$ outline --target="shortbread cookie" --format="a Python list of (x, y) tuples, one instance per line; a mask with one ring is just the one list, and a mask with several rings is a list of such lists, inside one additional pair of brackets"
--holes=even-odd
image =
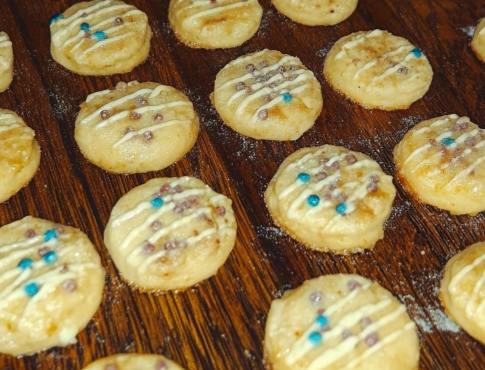
[(286, 158), (269, 184), (265, 194), (266, 204), (276, 224), (301, 243), (311, 248), (345, 254), (371, 248), (383, 237), (383, 225), (389, 216), (396, 191), (392, 181), (392, 177), (385, 174), (377, 163), (369, 157), (359, 152), (354, 152), (340, 146), (324, 145), (319, 147), (303, 148)]
[(405, 306), (393, 297), (391, 293), (378, 284), (358, 275), (337, 274), (324, 276), (306, 281), (299, 287), (284, 294), (282, 298), (273, 301), (267, 319), (264, 343), (264, 347), (268, 368), (274, 370), (375, 370), (417, 370), (420, 352), (416, 326), (407, 314)]
[(172, 87), (151, 82), (139, 83), (134, 81), (127, 84), (120, 81), (114, 90), (105, 90), (91, 94), (81, 106), (80, 112), (76, 120), (75, 138), (85, 157), (98, 166), (110, 172), (119, 173), (139, 173), (163, 169), (181, 158), (192, 148), (196, 141), (199, 130), (199, 121), (192, 104), (185, 95)]
[(446, 312), (451, 318), (473, 337), (485, 344), (485, 249), (485, 242), (481, 242), (472, 245), (459, 253), (449, 260), (445, 267), (443, 277), (440, 288), (440, 297)]
[(140, 369), (147, 370), (183, 370), (183, 368), (174, 362), (161, 355), (151, 354), (116, 354), (95, 361), (82, 370), (136, 370)]
[(31, 128), (27, 126), (23, 119), (14, 112), (6, 109), (0, 109), (0, 202), (6, 201), (28, 183), (35, 174), (40, 164), (40, 148), (35, 138), (35, 133)]
[(476, 28), (471, 44), (471, 46), (473, 50), (479, 59), (485, 62), (485, 18), (482, 18)]
[(189, 47), (210, 49), (223, 48), (229, 48), (239, 46), (251, 38), (256, 33), (259, 28), (263, 11), (257, 0), (171, 0), (169, 7), (169, 18), (170, 24), (177, 38)]
[(296, 140), (313, 125), (322, 108), (322, 97), (320, 85), (313, 73), (304, 66), (298, 58), (283, 54), (278, 51), (264, 50), (241, 57), (227, 64), (216, 76), (214, 91), (211, 95), (211, 99), (216, 109), (226, 124), (239, 133), (257, 139), (280, 140)]
[(0, 32), (0, 93), (8, 89), (13, 78), (13, 51), (12, 44), (6, 32)]
[(470, 121), (468, 117), (460, 117), (455, 114), (423, 121), (408, 132), (394, 150), (394, 159), (397, 170), (397, 176), (407, 191), (413, 195), (420, 201), (449, 211), (453, 214), (474, 214), (485, 210), (485, 131)]
[(426, 57), (420, 49), (412, 45), (405, 39), (381, 30), (357, 32), (339, 39), (331, 49), (326, 58), (323, 71), (326, 79), (335, 89), (366, 108), (376, 108), (385, 110), (402, 109), (407, 108), (427, 92), (431, 83), (433, 74), (432, 69)]
[(0, 352), (16, 356), (33, 353), (56, 346), (65, 346), (76, 342), (76, 336), (92, 318), (101, 301), (104, 284), (105, 272), (100, 263), (99, 255), (86, 235), (76, 228), (60, 225), (53, 222), (29, 216), (0, 228)]
[(272, 0), (272, 3), (279, 12), (285, 15), (294, 21), (308, 26), (329, 25), (334, 25), (341, 22), (349, 17), (353, 13), (357, 6), (358, 0), (276, 0)]
[(192, 177), (180, 178), (155, 178), (125, 194), (114, 207), (104, 233), (105, 243), (120, 273), (127, 282), (143, 290), (169, 290), (189, 287), (215, 274), (223, 264), (234, 247), (237, 227), (232, 208), (232, 201), (223, 195), (217, 193), (200, 180)]
[(151, 31), (146, 14), (133, 6), (117, 0), (95, 0), (97, 1), (81, 2), (72, 6), (63, 13), (52, 17), (50, 26), (51, 36), (51, 51), (53, 58), (67, 69), (82, 75), (106, 75), (129, 72), (147, 58), (150, 47)]

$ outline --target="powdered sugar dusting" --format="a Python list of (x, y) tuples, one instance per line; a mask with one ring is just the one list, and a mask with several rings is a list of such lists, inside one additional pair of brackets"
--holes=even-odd
[(464, 27), (460, 29), (460, 30), (466, 34), (471, 37), (473, 37), (474, 34), (476, 29), (476, 26), (467, 26), (469, 27)]

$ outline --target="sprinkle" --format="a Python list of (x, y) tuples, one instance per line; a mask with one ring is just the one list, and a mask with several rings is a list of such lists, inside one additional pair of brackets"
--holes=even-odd
[(412, 51), (413, 55), (417, 58), (420, 58), (422, 54), (421, 50), (420, 49), (415, 47)]
[(103, 31), (98, 31), (94, 32), (93, 36), (97, 39), (99, 40), (103, 40), (107, 38), (107, 36), (105, 32)]
[(310, 302), (314, 303), (319, 303), (323, 298), (322, 293), (319, 291), (314, 291), (316, 292), (312, 292), (309, 297)]
[(37, 294), (39, 290), (39, 285), (33, 282), (34, 283), (30, 283), (24, 286), (24, 290), (27, 295), (29, 296), (33, 296)]
[(151, 204), (154, 209), (157, 209), (162, 207), (164, 203), (164, 200), (162, 198), (158, 197), (155, 198), (151, 200)]
[(431, 146), (435, 146), (437, 145), (437, 141), (434, 139), (430, 139), (429, 141), (429, 145)]
[(378, 184), (375, 182), (371, 181), (371, 183), (370, 181), (367, 187), (367, 190), (370, 192), (376, 192), (378, 189)]
[(144, 131), (143, 137), (146, 142), (147, 140), (147, 142), (152, 140), (154, 136), (152, 132), (150, 131), (146, 131), (145, 133)]
[(153, 118), (155, 120), (153, 121), (159, 122), (163, 121), (163, 115), (159, 113), (158, 113), (156, 114), (155, 114)]
[(134, 128), (131, 126), (127, 126), (125, 130), (125, 134), (129, 134), (129, 133), (134, 131)]
[(322, 171), (320, 172), (318, 172), (315, 176), (316, 179), (318, 180), (322, 180), (328, 177), (328, 174), (326, 172)]
[(322, 327), (326, 326), (328, 323), (328, 318), (326, 316), (320, 315), (316, 317), (316, 323)]
[(344, 329), (342, 332), (342, 339), (344, 340), (350, 337), (351, 335), (352, 337), (352, 332), (348, 329)]
[(292, 97), (291, 93), (287, 92), (286, 92), (282, 94), (283, 101), (286, 102), (291, 102), (292, 98)]
[(54, 229), (50, 229), (46, 231), (44, 235), (44, 241), (46, 242), (52, 239), (53, 238), (57, 238), (58, 236), (57, 232)]
[(108, 119), (111, 115), (111, 113), (107, 110), (102, 110), (100, 113), (100, 117), (103, 119)]
[(29, 258), (24, 258), (18, 263), (18, 267), (23, 270), (26, 270), (28, 268), (32, 268), (32, 266), (33, 260)]
[(74, 292), (76, 289), (77, 291), (77, 284), (75, 280), (73, 279), (67, 279), (63, 281), (61, 285), (63, 289), (69, 292)]
[(183, 190), (182, 186), (181, 185), (177, 185), (174, 187), (174, 191), (177, 193), (181, 193)]
[(270, 64), (265, 60), (264, 60), (260, 62), (260, 66), (262, 67), (266, 67)]
[(361, 286), (361, 284), (357, 281), (352, 279), (348, 281), (347, 285), (350, 291), (352, 291), (356, 289), (356, 288)]
[(157, 362), (155, 366), (155, 370), (168, 370), (168, 366), (166, 362), (163, 360), (161, 360)]
[(322, 335), (319, 333), (317, 332), (313, 332), (309, 334), (308, 338), (312, 344), (317, 345), (321, 343), (322, 341)]
[(264, 120), (268, 118), (268, 110), (266, 109), (264, 109), (258, 112), (258, 117), (263, 120)]
[(397, 72), (400, 74), (407, 75), (409, 70), (407, 67), (403, 66), (404, 67), (400, 67)]
[(28, 238), (32, 238), (36, 236), (36, 234), (35, 230), (31, 229), (30, 229), (26, 231), (25, 236)]
[(148, 102), (147, 103), (147, 99), (143, 96), (137, 96), (135, 99), (135, 103), (137, 107), (139, 107), (146, 106)]
[(107, 364), (104, 369), (105, 370), (119, 370), (119, 369), (115, 364), (111, 363), (109, 364)]
[(286, 72), (286, 68), (283, 66), (279, 66), (277, 70), (278, 72), (282, 74), (282, 73)]
[(321, 308), (317, 310), (317, 315), (323, 315), (325, 311), (325, 309)]
[(142, 247), (143, 253), (148, 255), (153, 253), (155, 249), (155, 247), (152, 243), (147, 240), (142, 243)]
[(63, 264), (63, 265), (59, 267), (59, 272), (61, 273), (65, 273), (69, 271), (69, 268), (67, 264)]
[(246, 88), (246, 84), (244, 82), (240, 81), (236, 86), (236, 90), (238, 91), (243, 90)]
[(338, 204), (336, 208), (336, 212), (339, 214), (344, 214), (347, 209), (347, 205), (345, 203), (341, 203), (339, 204)]
[(367, 316), (364, 317), (360, 320), (360, 324), (362, 328), (366, 328), (368, 326), (372, 323), (372, 320)]
[(51, 17), (50, 21), (50, 25), (51, 25), (57, 21), (57, 20), (62, 19), (64, 18), (63, 14), (59, 13), (60, 14), (57, 14)]
[(137, 112), (134, 111), (130, 113), (130, 119), (133, 120), (137, 120), (141, 118), (141, 114)]
[(344, 203), (347, 199), (348, 197), (346, 193), (342, 192), (341, 192), (337, 194), (335, 198), (339, 203)]
[(155, 231), (159, 230), (162, 226), (162, 223), (158, 220), (153, 221), (150, 225), (150, 228)]
[(55, 228), (55, 229), (58, 234), (62, 234), (64, 233), (64, 229), (63, 225), (57, 225)]
[(441, 139), (441, 143), (445, 145), (450, 145), (456, 142), (455, 141), (455, 140), (449, 137), (448, 137)]
[(355, 155), (351, 153), (349, 154), (347, 154), (344, 158), (349, 164), (353, 164), (357, 162), (357, 159)]
[(116, 24), (121, 24), (123, 23), (123, 19), (119, 17), (117, 17), (117, 19), (116, 17), (114, 21), (115, 23)]
[(83, 12), (80, 17), (87, 17), (88, 14), (85, 12)]
[(246, 70), (249, 72), (252, 72), (256, 69), (254, 65), (253, 64), (249, 64), (246, 66)]
[(245, 87), (247, 95), (249, 95), (253, 94), (254, 91), (253, 90), (250, 86), (246, 86), (246, 89)]
[(338, 161), (335, 161), (333, 162), (328, 166), (336, 170), (338, 170), (340, 167), (340, 165)]
[(313, 207), (315, 207), (319, 204), (320, 200), (319, 196), (317, 195), (310, 195), (307, 200), (308, 204)]
[(58, 258), (56, 252), (54, 251), (49, 251), (43, 256), (43, 260), (48, 264), (50, 264), (54, 263), (57, 259)]
[(45, 254), (49, 252), (49, 248), (45, 246), (44, 246), (40, 248), (39, 247), (38, 253), (41, 257), (45, 255)]
[(164, 195), (168, 194), (171, 188), (170, 184), (165, 184), (160, 188), (160, 192), (163, 196)]
[(184, 209), (181, 205), (177, 204), (173, 209), (173, 212), (177, 214), (180, 213), (181, 213), (185, 210)]
[(219, 206), (217, 207), (216, 208), (216, 214), (221, 217), (225, 215), (226, 213), (226, 209), (224, 207), (220, 206)]
[(370, 347), (374, 345), (378, 342), (378, 336), (376, 332), (373, 332), (368, 335), (367, 335), (365, 339), (365, 343)]
[(305, 173), (299, 173), (297, 177), (298, 179), (304, 183), (306, 183), (310, 181), (311, 176), (309, 174)]
[(475, 144), (475, 138), (473, 137), (470, 137), (466, 138), (464, 142), (466, 146), (474, 146)]
[(83, 24), (82, 22), (80, 26), (81, 30), (85, 31), (90, 29), (90, 25), (89, 24), (84, 22)]

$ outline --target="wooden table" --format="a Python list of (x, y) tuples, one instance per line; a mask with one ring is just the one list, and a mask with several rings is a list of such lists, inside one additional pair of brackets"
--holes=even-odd
[[(239, 48), (207, 51), (188, 48), (177, 41), (167, 21), (168, 0), (133, 0), (129, 1), (147, 13), (154, 33), (149, 58), (129, 74), (101, 77), (87, 77), (74, 74), (57, 64), (50, 55), (49, 18), (77, 2), (73, 0), (0, 0), (0, 28), (11, 36), (15, 55), (15, 76), (10, 89), (0, 95), (0, 107), (16, 111), (34, 129), (42, 150), (41, 168), (28, 186), (0, 206), (0, 221), (3, 226), (29, 214), (74, 226), (86, 232), (97, 247), (107, 271), (104, 299), (94, 318), (78, 336), (78, 344), (49, 350), (22, 359), (0, 354), (0, 369), (80, 369), (98, 358), (120, 352), (151, 352), (163, 354), (189, 369), (264, 369), (262, 339), (270, 302), (287, 290), (298, 286), (306, 279), (332, 273), (357, 273), (379, 282), (407, 305), (408, 311), (417, 324), (421, 341), (420, 369), (485, 369), (485, 347), (457, 328), (442, 311), (437, 294), (442, 268), (451, 256), (474, 242), (485, 240), (485, 218), (483, 214), (475, 216), (451, 216), (448, 212), (418, 203), (407, 195), (399, 182), (395, 182), (398, 192), (392, 213), (386, 225), (385, 236), (372, 251), (354, 255), (340, 256), (307, 250), (275, 227), (263, 202), (263, 192), (283, 159), (299, 148), (327, 143), (341, 145), (369, 155), (378, 161), (386, 172), (393, 175), (392, 150), (409, 128), (421, 120), (453, 113), (465, 115), (484, 128), (485, 96), (485, 64), (480, 62), (470, 50), (471, 34), (479, 18), (485, 15), (485, 3), (481, 0), (361, 0), (355, 13), (343, 23), (330, 27), (309, 27), (297, 24), (279, 14), (268, 0), (261, 0), (264, 12), (262, 25), (256, 36)], [(186, 291), (155, 294), (137, 292), (122, 282), (103, 244), (103, 232), (112, 207), (123, 194), (152, 177), (197, 176), (216, 190), (232, 198), (239, 228), (235, 249), (217, 275)], [(74, 122), (81, 104), (89, 93), (115, 86), (117, 82), (134, 80), (153, 81), (173, 86), (185, 92), (194, 104), (201, 121), (201, 132), (195, 147), (181, 160), (163, 171), (126, 176), (110, 174), (91, 164), (83, 157), (74, 140)], [(257, 141), (237, 134), (223, 124), (209, 100), (216, 74), (228, 61), (263, 48), (273, 48), (300, 58), (322, 84), (324, 108), (314, 127), (295, 142)], [(425, 51), (435, 72), (430, 91), (408, 109), (389, 112), (364, 109), (339, 95), (327, 84), (322, 74), (325, 55), (337, 39), (353, 31), (382, 28), (407, 39)]]

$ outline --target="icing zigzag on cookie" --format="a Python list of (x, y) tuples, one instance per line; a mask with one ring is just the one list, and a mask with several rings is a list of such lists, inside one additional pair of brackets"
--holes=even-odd
[(10, 54), (12, 49), (12, 42), (11, 42), (6, 34), (0, 34), (0, 69), (5, 69), (9, 68), (12, 62), (10, 57), (8, 57), (4, 55), (1, 55), (6, 53)]
[[(212, 0), (193, 0), (189, 6), (192, 14), (183, 20), (183, 24), (187, 25), (198, 22), (200, 18), (207, 16), (213, 17), (214, 16), (218, 16), (218, 12), (219, 13), (239, 8), (240, 7), (247, 7), (251, 3), (257, 3), (257, 0)], [(187, 11), (187, 8), (182, 8), (177, 11), (177, 15), (183, 12)]]

